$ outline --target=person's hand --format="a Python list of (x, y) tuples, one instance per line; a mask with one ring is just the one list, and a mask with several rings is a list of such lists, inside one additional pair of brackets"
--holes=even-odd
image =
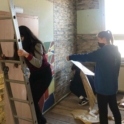
[(22, 49), (19, 49), (17, 53), (18, 53), (18, 56), (21, 56), (28, 57), (29, 53)]
[(67, 61), (71, 61), (69, 59), (69, 56), (67, 56), (66, 59)]
[(3, 54), (0, 55), (0, 60), (3, 60), (5, 57), (5, 55)]

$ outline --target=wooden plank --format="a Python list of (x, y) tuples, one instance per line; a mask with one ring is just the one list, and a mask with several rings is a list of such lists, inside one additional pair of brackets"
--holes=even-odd
[(56, 120), (58, 119), (54, 119), (52, 118), (48, 117), (46, 118), (47, 120), (47, 124), (85, 124), (79, 120), (75, 120), (77, 121), (74, 123), (67, 122)]
[(89, 99), (90, 110), (92, 110), (94, 108), (96, 100), (96, 98), (93, 92), (92, 88), (86, 75), (81, 71), (80, 74), (82, 81), (82, 82), (84, 86), (85, 91), (87, 95), (88, 101)]
[[(89, 106), (88, 104), (84, 106), (79, 106), (77, 102), (77, 98), (74, 94), (70, 94), (70, 95), (58, 104), (51, 110), (44, 115), (47, 120), (48, 124), (85, 124), (82, 121), (74, 119), (72, 115), (71, 117), (71, 114), (70, 114), (72, 110), (77, 109), (84, 109), (88, 110), (86, 109), (90, 107)], [(118, 98), (122, 98), (124, 94), (121, 94), (116, 97)], [(124, 111), (120, 111), (122, 116), (123, 119), (124, 117)], [(109, 121), (110, 124), (114, 124), (114, 121)], [(111, 112), (109, 108), (108, 112), (110, 116), (111, 114)], [(98, 109), (97, 103), (95, 106), (96, 109)], [(99, 124), (98, 122), (97, 124)]]
[(78, 109), (89, 110), (89, 104), (88, 104), (84, 106), (79, 105), (77, 101), (77, 103), (71, 101), (71, 102), (67, 100), (63, 100), (63, 101), (59, 103), (59, 105), (64, 106), (69, 108)]
[(47, 124), (71, 124), (66, 122), (55, 120), (57, 119), (53, 119), (48, 117), (46, 118), (47, 120)]
[(73, 108), (71, 108), (64, 106), (60, 105), (56, 105), (56, 108), (66, 110), (73, 111)]
[(66, 122), (70, 124), (82, 124), (82, 122), (73, 118), (74, 117), (69, 117), (65, 115), (57, 114), (52, 112), (48, 112), (45, 116), (46, 117), (54, 119), (59, 121)]
[(74, 117), (70, 114), (72, 113), (68, 110), (59, 109), (55, 107), (55, 108), (51, 110), (51, 112), (62, 115), (67, 115), (65, 116)]

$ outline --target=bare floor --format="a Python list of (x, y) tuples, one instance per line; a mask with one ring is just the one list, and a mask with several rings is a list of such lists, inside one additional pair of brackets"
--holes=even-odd
[[(45, 114), (45, 118), (47, 119), (48, 124), (83, 124), (83, 122), (79, 120), (74, 119), (72, 115), (71, 114), (72, 111), (76, 109), (87, 110), (88, 110), (89, 106), (89, 104), (82, 106), (81, 107), (78, 103), (79, 101), (77, 97), (71, 93), (71, 94), (59, 103), (53, 108)], [(124, 94), (120, 93), (117, 95), (117, 99), (119, 100), (123, 98), (122, 97), (124, 96)], [(124, 119), (124, 111), (120, 111), (121, 113), (122, 119)], [(109, 121), (109, 124), (114, 124), (114, 121)], [(110, 117), (112, 115), (110, 110), (109, 109), (109, 113)], [(95, 108), (97, 108), (97, 104), (96, 103)]]

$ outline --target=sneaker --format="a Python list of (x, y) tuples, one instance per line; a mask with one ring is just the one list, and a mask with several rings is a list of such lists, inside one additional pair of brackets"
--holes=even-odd
[(89, 101), (85, 98), (84, 98), (78, 103), (81, 105), (86, 105), (88, 102)]

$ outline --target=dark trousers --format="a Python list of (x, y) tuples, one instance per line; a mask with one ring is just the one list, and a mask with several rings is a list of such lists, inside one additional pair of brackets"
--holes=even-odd
[(46, 120), (43, 116), (40, 110), (39, 104), (38, 103), (40, 99), (47, 89), (50, 84), (52, 78), (52, 74), (51, 71), (50, 66), (46, 68), (44, 69), (46, 70), (38, 71), (34, 72), (36, 73), (31, 73), (29, 80), (30, 80), (30, 84), (33, 98), (34, 102), (35, 112), (36, 110), (36, 115), (38, 122), (38, 124), (45, 124), (46, 122)]
[(108, 124), (108, 104), (110, 108), (110, 109), (112, 112), (115, 120), (115, 124), (121, 124), (121, 116), (120, 112), (118, 108), (116, 97), (116, 93), (115, 95), (104, 96), (106, 95), (97, 94), (97, 98), (99, 111), (100, 124)]
[[(70, 83), (70, 88), (71, 92), (77, 96), (77, 97), (84, 96), (82, 97), (87, 97), (84, 87), (83, 83), (80, 76), (80, 72), (76, 72), (73, 79)], [(87, 76), (87, 77), (92, 88), (95, 95), (94, 84), (94, 80), (92, 76)]]

